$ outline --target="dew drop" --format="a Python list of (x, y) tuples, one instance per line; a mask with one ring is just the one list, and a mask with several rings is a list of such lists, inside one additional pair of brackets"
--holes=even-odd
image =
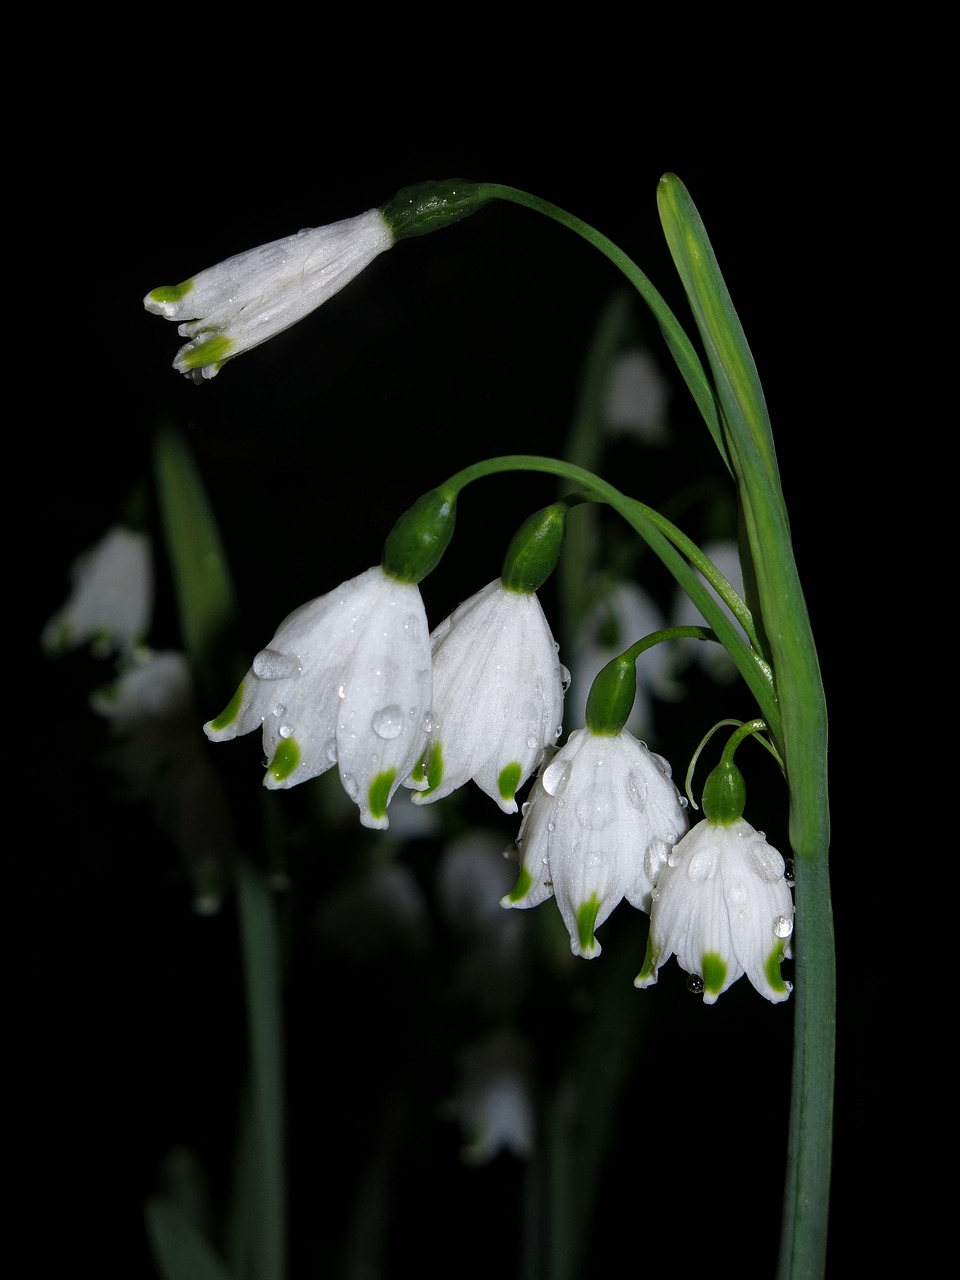
[(556, 824), (551, 820), (547, 825), (547, 830), (552, 833), (556, 828)]
[(530, 807), (530, 801), (525, 801), (521, 806), (521, 817), (524, 818), (526, 817), (529, 811)]
[(566, 765), (561, 761), (553, 761), (541, 774), (540, 781), (544, 791), (549, 795), (555, 796), (563, 783), (566, 771)]
[(578, 802), (576, 808), (577, 819), (582, 827), (587, 830), (596, 831), (601, 830), (608, 826), (613, 817), (613, 806), (610, 800), (606, 795), (598, 793), (591, 796), (582, 797)]
[(789, 938), (792, 934), (794, 926), (792, 918), (780, 914), (774, 921), (774, 932), (777, 937), (782, 938)]
[(433, 732), (435, 725), (434, 717), (432, 711), (429, 711), (424, 714), (422, 721), (422, 729), (424, 733), (429, 734)]
[(302, 669), (301, 662), (299, 656), (294, 654), (286, 654), (268, 648), (262, 650), (254, 657), (252, 667), (255, 675), (262, 679), (269, 680), (284, 679), (299, 675)]
[(384, 740), (391, 740), (397, 738), (403, 731), (403, 709), (398, 705), (392, 704), (377, 711), (372, 718), (371, 726), (375, 734)]
[(292, 726), (288, 724), (280, 724), (278, 731), (280, 738), (285, 739), (290, 738), (293, 734), (294, 730)]
[(531, 750), (536, 750), (540, 745), (536, 737), (532, 734), (527, 737), (526, 744), (527, 748)]
[(688, 976), (686, 984), (688, 991), (697, 994), (702, 994), (704, 989), (704, 981), (701, 975), (697, 974), (692, 974)]
[(561, 664), (560, 670), (562, 690), (565, 695), (569, 691), (572, 681), (570, 670)]
[(678, 799), (678, 803), (682, 809), (686, 809), (689, 805), (689, 801), (688, 797), (684, 796), (680, 796)]
[(351, 774), (343, 774), (341, 780), (345, 791), (352, 801), (357, 801), (360, 793), (360, 789), (356, 777)]
[(324, 746), (323, 753), (325, 757), (330, 764), (336, 763), (338, 756), (336, 738), (331, 736), (326, 742)]
[(785, 863), (785, 870), (784, 874), (787, 885), (792, 889), (795, 885), (795, 868), (793, 859), (788, 859)]
[(280, 719), (285, 716), (287, 708), (281, 703), (274, 707), (272, 714), (275, 718)]

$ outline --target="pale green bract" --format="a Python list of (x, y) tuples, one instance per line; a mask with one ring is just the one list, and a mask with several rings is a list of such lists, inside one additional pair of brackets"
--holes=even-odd
[(256, 347), (304, 318), (347, 285), (381, 253), (392, 246), (395, 238), (381, 214), (375, 209), (352, 218), (318, 228), (309, 228), (227, 259), (176, 286), (160, 286), (146, 295), (143, 306), (149, 311), (179, 323), (178, 334), (190, 340), (177, 353), (173, 367), (194, 381), (213, 378), (227, 360)]

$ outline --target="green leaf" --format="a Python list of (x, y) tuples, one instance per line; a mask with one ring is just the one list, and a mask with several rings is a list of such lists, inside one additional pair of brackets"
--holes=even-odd
[(235, 1280), (232, 1274), (176, 1202), (164, 1196), (153, 1196), (146, 1202), (145, 1211), (147, 1231), (158, 1267), (165, 1280)]
[(242, 676), (227, 646), (236, 614), (231, 576), (218, 527), (198, 469), (180, 433), (166, 424), (157, 430), (154, 452), (156, 480), (169, 558), (171, 563), (185, 649), (195, 676), (199, 697), (214, 704), (223, 700), (225, 687), (232, 691)]

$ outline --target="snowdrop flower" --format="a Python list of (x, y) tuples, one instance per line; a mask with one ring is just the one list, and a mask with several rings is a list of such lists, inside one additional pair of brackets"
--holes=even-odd
[(456, 1099), (447, 1110), (459, 1120), (465, 1139), (461, 1157), (466, 1164), (477, 1165), (488, 1163), (503, 1152), (521, 1159), (529, 1158), (534, 1149), (535, 1119), (531, 1056), (529, 1046), (511, 1028), (502, 1028), (463, 1053)]
[(178, 334), (190, 340), (178, 351), (173, 367), (194, 381), (215, 377), (226, 361), (257, 346), (290, 327), (331, 298), (396, 241), (383, 215), (375, 208), (356, 217), (318, 228), (310, 228), (239, 254), (180, 283), (153, 289), (144, 299), (144, 308), (179, 324)]
[(612, 363), (605, 411), (611, 433), (632, 434), (648, 445), (660, 445), (667, 439), (667, 409), (670, 393), (669, 383), (649, 351), (641, 348), (622, 352)]
[(292, 613), (283, 621), (269, 644), (255, 656), (251, 668), (225, 711), (203, 727), (209, 739), (222, 742), (261, 728), (267, 768), (263, 784), (271, 789), (287, 788), (319, 775), (337, 763), (344, 790), (359, 807), (362, 825), (380, 830), (389, 826), (386, 811), (390, 800), (422, 754), (432, 689), (429, 631), (419, 587), (410, 582), (399, 581), (378, 565)]
[(510, 590), (497, 578), (454, 610), (431, 634), (434, 686), (432, 723), (422, 763), (415, 771), (409, 785), (426, 787), (412, 797), (415, 803), (429, 803), (446, 796), (471, 779), (507, 813), (517, 812), (516, 792), (530, 777), (560, 732), (564, 690), (570, 676), (560, 664), (557, 647), (536, 593)]
[(72, 589), (64, 606), (49, 621), (41, 634), (41, 645), (48, 654), (55, 655), (92, 643), (94, 654), (104, 657), (114, 652), (129, 655), (143, 639), (149, 627), (153, 597), (153, 581), (150, 540), (146, 535), (118, 526), (109, 530), (100, 541), (77, 558), (71, 570)]
[(594, 933), (623, 898), (640, 910), (649, 911), (652, 891), (673, 845), (688, 828), (686, 806), (671, 778), (670, 765), (624, 728), (615, 734), (595, 732), (589, 726), (576, 731), (539, 774), (526, 807), (517, 842), (523, 864), (516, 886), (500, 903), (505, 907), (532, 907), (554, 895), (570, 936), (572, 953), (588, 958), (601, 954)]
[(794, 909), (783, 857), (741, 816), (713, 812), (705, 791), (704, 808), (707, 816), (676, 844), (661, 874), (653, 896), (647, 954), (634, 984), (642, 989), (656, 984), (660, 968), (672, 954), (702, 992), (704, 1002), (711, 1004), (745, 973), (759, 993), (775, 1004), (787, 999), (793, 987), (780, 976), (780, 964), (789, 953), (789, 940), (793, 932)]

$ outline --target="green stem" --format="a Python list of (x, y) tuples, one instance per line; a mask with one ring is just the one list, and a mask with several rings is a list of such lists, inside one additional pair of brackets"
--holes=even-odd
[(749, 638), (757, 636), (751, 616), (735, 591), (698, 547), (668, 520), (655, 510), (625, 495), (607, 482), (585, 469), (559, 459), (534, 455), (506, 455), (473, 464), (450, 477), (442, 487), (455, 494), (474, 481), (498, 473), (526, 470), (561, 476), (586, 489), (595, 501), (607, 502), (648, 543), (697, 607), (731, 657), (754, 696), (774, 738), (780, 733), (780, 714), (771, 670), (756, 648), (747, 643), (744, 636), (701, 579), (705, 578), (738, 620)]
[(561, 208), (532, 194), (505, 185), (477, 183), (477, 191), (484, 199), (499, 199), (520, 205), (551, 218), (579, 235), (602, 253), (617, 267), (636, 289), (651, 311), (679, 370), (698, 407), (722, 457), (729, 463), (715, 393), (692, 344), (676, 318), (660, 294), (632, 259), (612, 241), (588, 224)]

